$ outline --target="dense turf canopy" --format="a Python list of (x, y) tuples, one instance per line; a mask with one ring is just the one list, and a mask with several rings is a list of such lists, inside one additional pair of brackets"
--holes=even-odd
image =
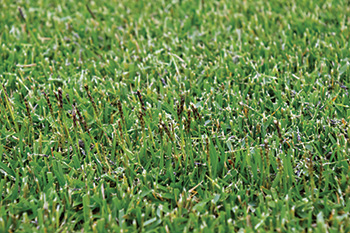
[(260, 231), (295, 232), (314, 230), (318, 232), (350, 232), (350, 161), (350, 93), (350, 6), (347, 0), (293, 0), (271, 1), (191, 0), (157, 1), (133, 0), (92, 1), (4, 0), (0, 8), (0, 232), (28, 231), (51, 232), (93, 231), (97, 232), (140, 231), (181, 232), (185, 231), (204, 232)]

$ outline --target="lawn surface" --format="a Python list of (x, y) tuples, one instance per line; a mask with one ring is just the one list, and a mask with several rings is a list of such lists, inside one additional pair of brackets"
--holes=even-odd
[(16, 1), (4, 0), (0, 9), (0, 232), (70, 232), (74, 231), (97, 232), (152, 232), (230, 232), (234, 231), (321, 232), (350, 232), (350, 96), (350, 6), (347, 0), (219, 1), (210, 0), (194, 1), (164, 1), (124, 0), (116, 1), (22, 0)]

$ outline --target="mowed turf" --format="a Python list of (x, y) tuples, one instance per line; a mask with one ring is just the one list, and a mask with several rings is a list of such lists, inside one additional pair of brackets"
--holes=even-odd
[(219, 1), (167, 1), (121, 0), (116, 1), (22, 0), (16, 1), (4, 0), (0, 7), (0, 232), (120, 232), (250, 232), (254, 231), (301, 232), (350, 232), (350, 161), (350, 99), (349, 95), (350, 81), (350, 6), (347, 0)]

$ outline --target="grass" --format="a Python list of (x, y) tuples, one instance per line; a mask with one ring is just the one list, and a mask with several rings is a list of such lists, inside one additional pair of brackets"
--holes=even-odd
[(80, 1), (13, 1), (5, 0), (0, 7), (0, 131), (0, 232), (70, 232), (74, 231), (99, 232), (190, 232), (274, 231), (281, 232), (350, 232), (350, 164), (349, 159), (350, 89), (349, 2), (344, 0), (276, 1), (180, 1)]

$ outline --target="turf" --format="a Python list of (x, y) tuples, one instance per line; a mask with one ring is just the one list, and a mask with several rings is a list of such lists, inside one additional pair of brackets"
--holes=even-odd
[(319, 232), (350, 232), (350, 182), (349, 178), (350, 132), (350, 49), (349, 42), (350, 6), (347, 0), (215, 1), (164, 1), (124, 0), (116, 1), (22, 0), (16, 1), (4, 0), (0, 7), (0, 173), (0, 232), (70, 232), (74, 231), (97, 232), (228, 232), (236, 231)]

